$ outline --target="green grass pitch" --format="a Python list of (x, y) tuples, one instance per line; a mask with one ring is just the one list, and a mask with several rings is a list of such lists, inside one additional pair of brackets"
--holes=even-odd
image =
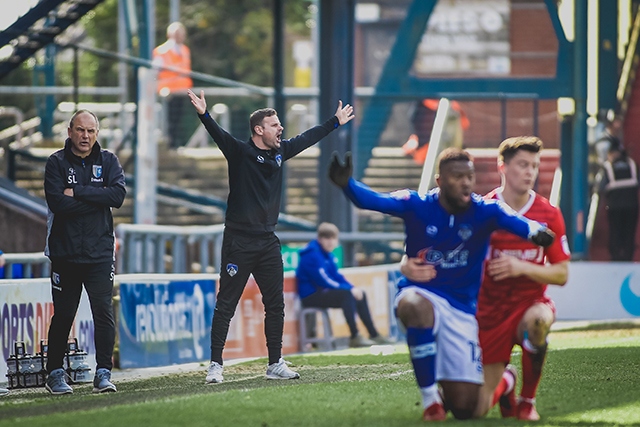
[[(93, 395), (89, 384), (74, 386), (74, 395), (51, 396), (43, 389), (13, 390), (11, 394), (0, 399), (0, 426), (179, 426), (254, 426), (258, 427), (295, 426), (367, 426), (422, 426), (420, 400), (405, 346), (398, 345), (393, 355), (371, 355), (363, 350), (354, 355), (333, 354), (288, 356), (302, 376), (301, 380), (283, 381), (267, 381), (264, 377), (266, 361), (262, 360), (226, 367), (224, 384), (204, 385), (205, 366), (198, 372), (118, 382), (118, 394)], [(538, 394), (537, 406), (542, 419), (537, 426), (640, 426), (640, 325), (608, 325), (601, 329), (578, 330), (552, 333), (547, 363)], [(526, 424), (517, 420), (502, 420), (496, 407), (483, 420), (457, 421), (449, 414), (446, 425), (510, 426)], [(514, 352), (513, 363), (519, 366), (519, 354)]]

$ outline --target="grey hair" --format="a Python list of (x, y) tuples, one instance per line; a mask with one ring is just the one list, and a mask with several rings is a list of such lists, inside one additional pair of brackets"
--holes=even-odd
[(95, 120), (98, 131), (99, 129), (99, 121), (97, 117), (94, 113), (89, 110), (85, 109), (81, 109), (81, 110), (76, 111), (72, 116), (69, 122), (69, 128), (73, 128), (73, 125), (75, 120), (78, 115), (85, 113), (90, 114)]

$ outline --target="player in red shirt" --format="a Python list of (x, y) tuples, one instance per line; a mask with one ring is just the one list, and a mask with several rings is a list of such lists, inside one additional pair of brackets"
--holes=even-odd
[[(508, 233), (499, 231), (492, 235), (478, 300), (477, 318), (479, 325), (480, 342), (483, 352), (484, 380), (475, 417), (483, 416), (499, 401), (503, 417), (516, 417), (523, 420), (538, 420), (539, 416), (535, 408), (535, 395), (540, 380), (547, 349), (547, 338), (551, 325), (555, 319), (555, 308), (552, 301), (545, 295), (547, 284), (563, 285), (567, 282), (570, 253), (567, 242), (564, 221), (560, 210), (550, 204), (548, 200), (532, 191), (539, 171), (542, 142), (539, 138), (531, 136), (507, 138), (499, 146), (498, 169), (502, 177), (502, 185), (484, 197), (500, 199), (523, 216), (546, 224), (558, 237), (549, 248), (541, 248)], [(516, 372), (514, 367), (508, 365), (512, 348), (516, 343), (522, 347), (523, 384), (520, 397), (516, 403), (515, 392)], [(434, 273), (419, 265), (415, 259), (403, 260), (401, 271), (411, 279), (421, 281), (430, 280)]]
[[(539, 416), (535, 408), (535, 395), (541, 376), (547, 349), (547, 337), (551, 326), (555, 319), (555, 306), (545, 292), (547, 284), (564, 285), (568, 277), (568, 264), (570, 257), (563, 217), (559, 209), (551, 205), (548, 200), (533, 191), (539, 170), (542, 141), (537, 137), (526, 136), (505, 139), (499, 146), (498, 169), (502, 177), (502, 185), (484, 197), (502, 200), (521, 215), (548, 225), (557, 237), (554, 243), (546, 248), (540, 248), (506, 232), (496, 232), (492, 236), (485, 266), (485, 273), (479, 294), (477, 314), (485, 375), (485, 383), (481, 391), (478, 415), (483, 415), (499, 400), (503, 417), (517, 417), (524, 420), (538, 420)], [(520, 397), (516, 405), (515, 394), (515, 369), (510, 366), (505, 370), (510, 358), (512, 348), (516, 344), (522, 347), (523, 384)]]

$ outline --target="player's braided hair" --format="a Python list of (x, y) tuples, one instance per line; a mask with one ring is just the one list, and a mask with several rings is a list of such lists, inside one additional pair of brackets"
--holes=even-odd
[(498, 156), (500, 161), (507, 163), (514, 157), (519, 150), (527, 151), (533, 153), (537, 153), (541, 151), (543, 147), (543, 143), (541, 139), (535, 136), (518, 136), (505, 139), (500, 145), (498, 150), (499, 154)]

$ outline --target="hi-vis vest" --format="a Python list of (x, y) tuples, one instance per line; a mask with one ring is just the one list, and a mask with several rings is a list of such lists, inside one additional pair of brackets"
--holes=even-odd
[[(161, 58), (162, 65), (181, 69), (190, 72), (191, 70), (190, 49), (184, 45), (181, 45), (179, 54), (172, 46), (172, 43), (165, 42), (153, 50), (153, 58)], [(157, 89), (159, 93), (163, 88), (167, 88), (171, 92), (189, 89), (193, 87), (192, 79), (189, 76), (180, 74), (176, 72), (165, 70), (160, 70), (157, 77), (158, 85)]]
[[(635, 162), (631, 159), (627, 157), (626, 162), (629, 166), (623, 170), (619, 169), (614, 170), (611, 162), (607, 161), (603, 165), (604, 169), (607, 175), (608, 181), (604, 189), (608, 192), (612, 190), (634, 188), (638, 186), (637, 171)], [(616, 174), (618, 171), (618, 177)]]

